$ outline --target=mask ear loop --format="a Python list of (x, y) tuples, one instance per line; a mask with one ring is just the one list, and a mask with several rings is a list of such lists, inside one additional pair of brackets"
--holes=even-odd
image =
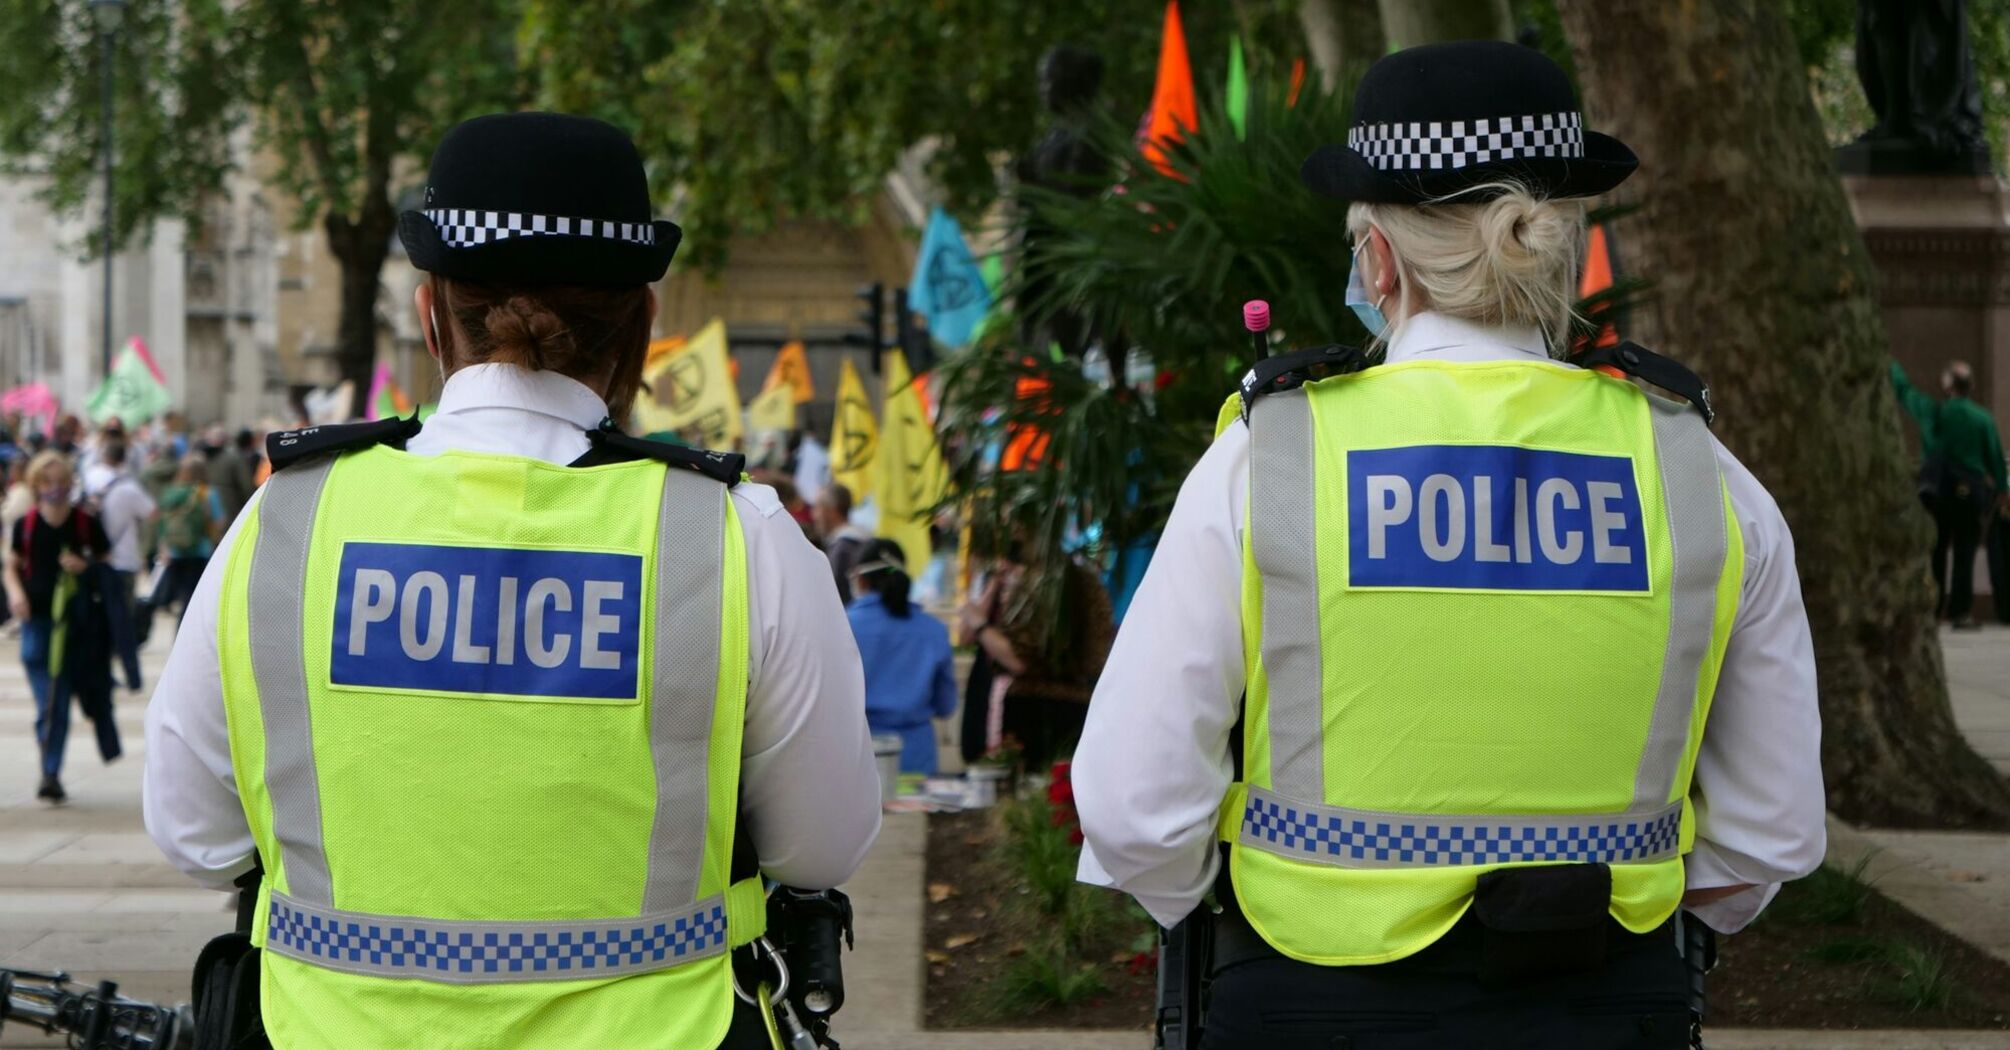
[[(1364, 233), (1363, 241), (1355, 246), (1353, 253), (1355, 257), (1353, 265), (1358, 266), (1358, 256), (1362, 250), (1366, 248), (1368, 243), (1367, 237)], [(1373, 305), (1378, 312), (1382, 311), (1382, 305), (1389, 293), (1384, 292), (1373, 301)], [(1393, 260), (1393, 249), (1391, 253)]]

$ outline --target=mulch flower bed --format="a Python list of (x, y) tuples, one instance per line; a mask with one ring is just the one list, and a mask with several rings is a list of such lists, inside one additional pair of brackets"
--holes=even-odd
[[(1737, 936), (1722, 939), (1720, 965), (1710, 978), (1709, 1027), (1828, 1029), (1927, 1028), (2010, 1029), (2010, 966), (1946, 933), (1843, 874), (1827, 870), (1788, 888), (1758, 922)], [(926, 1024), (932, 1028), (972, 1027), (1138, 1029), (1150, 1027), (1154, 1003), (1156, 955), (1148, 946), (1152, 928), (1140, 912), (1126, 915), (1065, 965), (1087, 973), (1100, 990), (1067, 1004), (1031, 1005), (1000, 997), (999, 985), (1010, 968), (1052, 938), (1045, 919), (1019, 904), (1029, 893), (1025, 878), (997, 856), (1008, 833), (997, 809), (930, 816), (926, 880), (930, 891), (925, 930), (927, 958)]]

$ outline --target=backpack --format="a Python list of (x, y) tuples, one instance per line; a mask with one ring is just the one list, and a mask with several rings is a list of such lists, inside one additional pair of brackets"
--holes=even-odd
[(209, 494), (207, 485), (195, 485), (178, 491), (186, 494), (187, 498), (172, 506), (163, 506), (160, 521), (160, 539), (172, 554), (186, 554), (199, 551), (202, 544), (208, 537), (208, 512)]

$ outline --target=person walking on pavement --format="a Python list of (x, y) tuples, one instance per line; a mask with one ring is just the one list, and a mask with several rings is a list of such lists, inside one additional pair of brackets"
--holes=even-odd
[[(1310, 188), (1346, 199), (1356, 267), (1348, 298), (1387, 355), (1329, 347), (1260, 362), (1244, 384), (1241, 406), (1188, 477), (1100, 682), (1071, 772), (1085, 842), (1079, 876), (1132, 893), (1161, 924), (1209, 923), (1217, 939), (1202, 1047), (1689, 1047), (1692, 1023), (1682, 944), (1750, 923), (1780, 884), (1820, 865), (1825, 832), (1813, 653), (1787, 526), (1766, 490), (1708, 433), (1708, 392), (1680, 366), (1631, 344), (1593, 352), (1582, 363), (1633, 369), (1686, 397), (1681, 403), (1552, 357), (1568, 344), (1585, 198), (1611, 190), (1637, 163), (1617, 140), (1584, 130), (1566, 74), (1538, 51), (1501, 42), (1414, 47), (1378, 61), (1360, 83), (1347, 145), (1320, 148), (1302, 169)], [(1212, 888), (1223, 910), (1195, 912)]]
[(37, 711), (35, 731), (42, 758), (38, 798), (57, 804), (68, 798), (60, 779), (66, 747), (72, 694), (81, 698), (95, 728), (101, 756), (108, 763), (121, 756), (121, 746), (108, 701), (78, 679), (83, 655), (76, 650), (81, 640), (68, 628), (77, 621), (72, 609), (87, 604), (96, 578), (85, 579), (112, 548), (99, 521), (74, 503), (75, 478), (67, 455), (51, 449), (37, 454), (27, 468), (26, 481), (36, 496), (35, 503), (11, 529), (4, 560), (4, 581), (13, 618), (21, 624), (21, 655)]
[[(106, 442), (99, 451), (98, 464), (106, 473), (96, 491), (89, 494), (90, 506), (94, 508), (111, 544), (103, 579), (105, 586), (102, 598), (115, 645), (129, 688), (140, 689), (142, 681), (137, 649), (146, 637), (134, 600), (135, 579), (145, 567), (145, 538), (158, 506), (128, 469), (130, 450), (124, 439)], [(145, 614), (150, 617), (152, 606), (145, 606)]]
[(882, 539), (869, 542), (852, 574), (853, 599), (846, 612), (861, 655), (865, 675), (867, 720), (872, 733), (899, 734), (903, 741), (900, 772), (933, 775), (937, 772), (937, 751), (933, 719), (951, 717), (958, 703), (953, 654), (946, 625), (932, 616), (916, 610), (909, 600), (913, 582), (905, 569), (903, 549), (897, 542)]
[(844, 485), (833, 482), (819, 494), (814, 505), (813, 519), (841, 599), (847, 606), (853, 599), (852, 572), (873, 538), (869, 530), (851, 522), (850, 517), (853, 507), (853, 494)]
[(225, 886), (263, 862), (257, 912), (262, 1021), (274, 1045), (296, 1050), (767, 1047), (762, 1010), (736, 995), (734, 965), (765, 930), (762, 874), (792, 887), (831, 888), (854, 873), (879, 828), (879, 784), (865, 719), (860, 661), (824, 562), (767, 488), (742, 482), (741, 456), (661, 445), (621, 433), (640, 385), (659, 281), (682, 233), (652, 216), (644, 166), (628, 135), (597, 119), (529, 112), (478, 117), (449, 129), (432, 158), (421, 209), (400, 215), (400, 240), (427, 278), (414, 292), (418, 324), (445, 377), (436, 415), (270, 434), (271, 476), (227, 532), (199, 585), (147, 715), (146, 828), (173, 863), (206, 883)]
[(172, 483), (165, 489), (159, 504), (158, 557), (166, 561), (162, 579), (152, 598), (155, 607), (173, 609), (178, 621), (183, 618), (228, 521), (221, 495), (203, 480), (207, 475), (203, 453), (193, 451), (184, 457)]
[(221, 501), (224, 522), (234, 520), (254, 490), (253, 469), (239, 448), (233, 446), (227, 429), (218, 423), (206, 429), (203, 453), (205, 457), (208, 484)]
[[(1893, 362), (1890, 375), (1902, 404), (1920, 427), (1923, 455), (1919, 492), (1937, 524), (1932, 569), (1938, 594), (1936, 610), (1959, 630), (1980, 628), (1973, 615), (1973, 573), (1978, 549), (1985, 543), (1992, 520), (2002, 513), (2010, 513), (2010, 487), (2000, 433), (1989, 411), (1971, 399), (1973, 378), (1969, 364), (1955, 360), (1941, 374), (1944, 399), (1938, 402), (1912, 385), (1902, 366)], [(2010, 599), (1998, 592), (1997, 601)]]

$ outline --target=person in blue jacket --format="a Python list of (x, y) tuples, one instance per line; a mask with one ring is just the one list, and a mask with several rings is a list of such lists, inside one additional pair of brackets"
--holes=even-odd
[(937, 771), (936, 742), (931, 718), (952, 716), (957, 706), (952, 650), (946, 627), (934, 617), (916, 611), (909, 601), (911, 580), (905, 568), (901, 546), (889, 540), (875, 540), (866, 547), (852, 573), (853, 599), (847, 611), (864, 667), (867, 718), (872, 734), (897, 733), (903, 737), (901, 772), (931, 774)]

